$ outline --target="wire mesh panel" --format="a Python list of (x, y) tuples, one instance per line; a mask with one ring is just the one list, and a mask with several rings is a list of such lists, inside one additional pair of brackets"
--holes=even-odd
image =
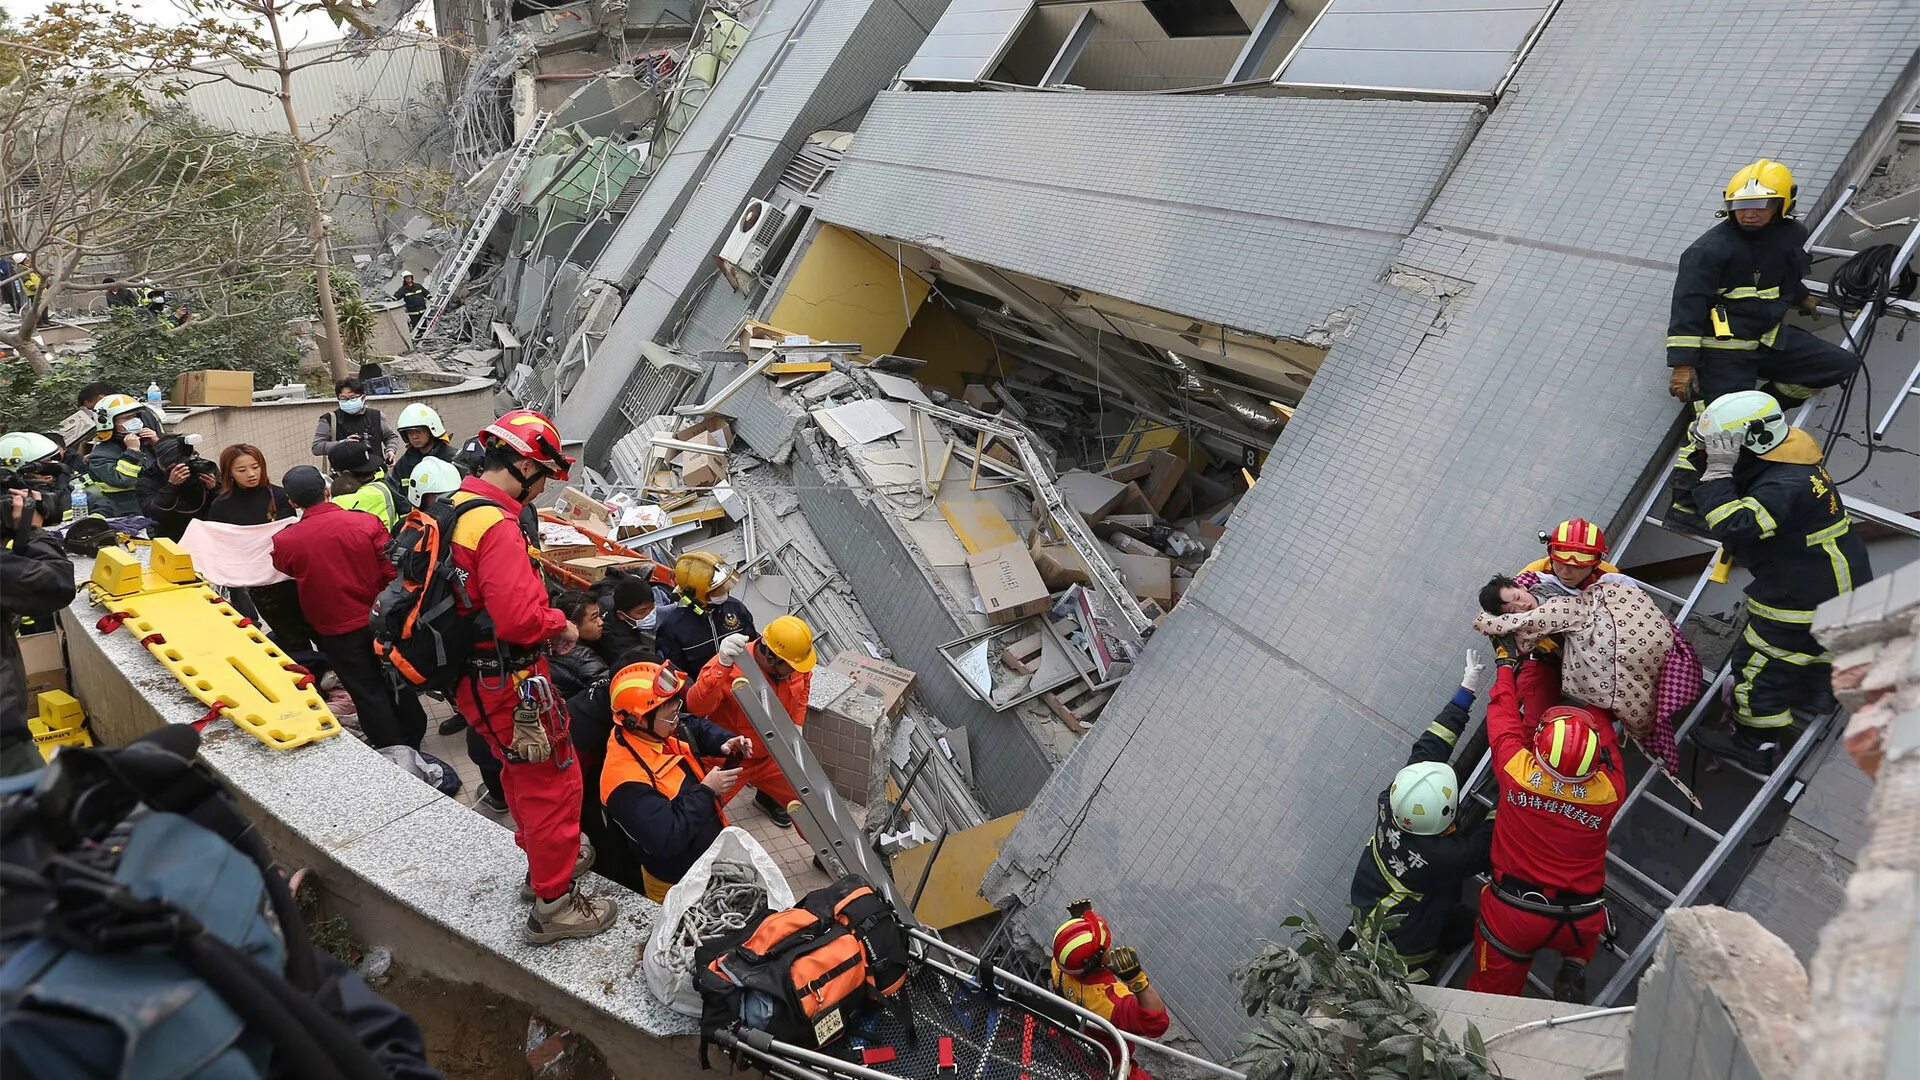
[[(921, 965), (902, 992), (908, 995), (912, 1020), (909, 1024), (896, 1008), (872, 1009), (859, 1019), (848, 1036), (823, 1049), (829, 1056), (895, 1076), (923, 1080), (1099, 1080), (1112, 1076), (1112, 1063), (1107, 1051), (1065, 1026), (1003, 995), (982, 991), (929, 965)], [(942, 1039), (950, 1040), (952, 1068), (942, 1071)]]

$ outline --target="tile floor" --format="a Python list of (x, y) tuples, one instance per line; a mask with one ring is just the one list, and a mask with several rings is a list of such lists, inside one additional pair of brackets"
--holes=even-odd
[[(829, 883), (828, 875), (812, 867), (812, 852), (794, 830), (779, 828), (756, 803), (752, 789), (746, 787), (727, 806), (730, 823), (747, 830), (768, 852), (780, 867), (796, 897)], [(424, 696), (422, 702), (429, 719), (429, 727), (420, 750), (452, 765), (461, 779), (462, 787), (455, 800), (472, 807), (483, 791), (478, 769), (467, 756), (465, 730), (446, 736), (438, 734), (438, 724), (453, 713), (449, 705)], [(511, 818), (505, 815), (496, 817), (476, 808), (479, 812), (511, 827)]]

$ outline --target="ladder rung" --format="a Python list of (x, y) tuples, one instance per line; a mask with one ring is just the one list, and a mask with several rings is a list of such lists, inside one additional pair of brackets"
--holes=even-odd
[(1608, 862), (1624, 871), (1644, 887), (1657, 895), (1670, 906), (1677, 895), (1634, 867), (1610, 849), (1606, 856)]
[(1684, 825), (1705, 835), (1717, 843), (1723, 839), (1723, 834), (1674, 805), (1655, 795), (1649, 793), (1643, 796), (1643, 801), (1651, 803), (1661, 809)]
[(1738, 772), (1757, 782), (1765, 783), (1768, 778), (1769, 774), (1765, 774), (1749, 768), (1738, 762), (1723, 758), (1715, 758), (1721, 765)]
[(1470, 793), (1472, 797), (1481, 803), (1481, 804), (1490, 808), (1495, 804), (1492, 798), (1479, 790), (1475, 790)]
[(1680, 528), (1668, 525), (1664, 520), (1654, 515), (1648, 514), (1645, 519), (1646, 523), (1682, 539), (1689, 540), (1699, 545), (1715, 549), (1719, 549), (1719, 542)]
[(1686, 598), (1649, 583), (1642, 582), (1642, 588), (1660, 598), (1668, 600), (1677, 605), (1685, 605)]

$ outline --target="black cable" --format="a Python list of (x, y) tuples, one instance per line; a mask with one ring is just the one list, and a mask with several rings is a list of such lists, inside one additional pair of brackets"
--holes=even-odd
[[(1842, 312), (1841, 329), (1860, 362), (1843, 385), (1822, 450), (1824, 459), (1843, 436), (1841, 428), (1849, 414), (1856, 382), (1864, 377), (1866, 391), (1864, 401), (1865, 414), (1871, 417), (1873, 400), (1872, 376), (1866, 365), (1867, 354), (1890, 295), (1905, 299), (1913, 294), (1917, 278), (1911, 269), (1902, 267), (1897, 285), (1891, 272), (1899, 248), (1891, 244), (1869, 247), (1848, 258), (1831, 276), (1828, 295)], [(1874, 442), (1848, 438), (1866, 447), (1865, 461), (1853, 473), (1834, 482), (1842, 486), (1858, 478), (1871, 466), (1877, 447)], [(1858, 339), (1843, 313), (1850, 309), (1868, 313)]]

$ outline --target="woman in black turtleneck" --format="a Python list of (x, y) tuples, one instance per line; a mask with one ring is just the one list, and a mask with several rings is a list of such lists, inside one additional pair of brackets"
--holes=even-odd
[[(207, 520), (236, 525), (259, 525), (295, 517), (297, 512), (283, 489), (270, 483), (262, 451), (254, 445), (236, 444), (224, 449), (219, 460), (219, 492), (207, 513)], [(313, 652), (312, 630), (301, 611), (294, 582), (289, 580), (270, 585), (231, 590), (231, 603), (244, 614), (265, 621), (276, 644), (286, 653)]]

